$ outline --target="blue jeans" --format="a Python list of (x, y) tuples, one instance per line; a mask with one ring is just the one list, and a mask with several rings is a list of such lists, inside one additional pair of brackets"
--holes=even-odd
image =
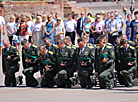
[(94, 38), (90, 38), (89, 41), (89, 43), (94, 44)]

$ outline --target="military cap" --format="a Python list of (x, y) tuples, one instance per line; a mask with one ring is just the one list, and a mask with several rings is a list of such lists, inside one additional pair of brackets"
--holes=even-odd
[(81, 57), (80, 60), (81, 61), (86, 61), (92, 59), (90, 58)]
[(25, 53), (25, 56), (28, 58), (34, 58), (35, 60), (36, 56), (33, 56), (29, 54)]
[(72, 59), (68, 58), (60, 57), (59, 60), (62, 61), (68, 61)]
[(50, 61), (46, 60), (44, 62), (45, 65), (54, 65), (56, 64)]

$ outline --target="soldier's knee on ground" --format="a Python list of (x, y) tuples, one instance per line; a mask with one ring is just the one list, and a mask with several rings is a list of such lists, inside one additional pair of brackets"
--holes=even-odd
[(14, 74), (13, 70), (8, 70), (8, 74), (10, 75)]
[(61, 78), (67, 79), (67, 71), (63, 70), (62, 69), (59, 73), (58, 71), (58, 77)]

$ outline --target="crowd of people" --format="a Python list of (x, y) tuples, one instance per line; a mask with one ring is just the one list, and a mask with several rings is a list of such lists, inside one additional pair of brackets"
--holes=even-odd
[[(22, 72), (25, 76), (26, 80), (26, 85), (29, 87), (36, 87), (38, 84), (38, 80), (33, 76), (36, 72), (40, 71), (41, 77), (41, 87), (53, 87), (56, 82), (57, 87), (64, 87), (71, 88), (73, 83), (69, 78), (73, 77), (73, 73), (77, 72), (80, 82), (81, 88), (92, 88), (94, 83), (91, 81), (90, 77), (93, 73), (93, 69), (95, 69), (95, 77), (99, 79), (99, 85), (101, 89), (106, 88), (112, 89), (116, 84), (116, 75), (113, 70), (116, 70), (118, 78), (119, 83), (128, 87), (132, 87), (134, 85), (133, 81), (137, 75), (136, 73), (137, 69), (137, 52), (136, 52), (138, 44), (138, 11), (134, 11), (135, 19), (132, 20), (132, 14), (127, 15), (128, 20), (126, 22), (126, 33), (122, 34), (122, 28), (124, 24), (124, 18), (119, 14), (119, 10), (117, 8), (115, 11), (107, 12), (101, 11), (100, 13), (96, 13), (95, 18), (96, 19), (92, 18), (92, 14), (88, 12), (87, 17), (84, 12), (81, 12), (81, 18), (77, 19), (76, 15), (68, 14), (68, 19), (64, 21), (61, 17), (59, 13), (55, 13), (55, 18), (53, 19), (52, 15), (48, 15), (44, 14), (39, 16), (36, 12), (32, 16), (23, 14), (20, 16), (11, 16), (10, 21), (6, 24), (6, 28), (8, 39), (3, 39), (3, 34), (5, 34), (5, 22), (3, 17), (0, 17), (0, 28), (1, 33), (0, 44), (0, 58), (2, 55), (2, 64), (3, 72), (5, 76), (5, 86), (16, 86), (18, 82), (15, 77), (15, 73), (19, 71), (20, 66), (18, 62), (20, 61), (20, 56), (22, 56), (23, 68)], [(56, 81), (54, 81), (54, 76), (57, 76)], [(77, 43), (74, 42), (77, 37)], [(22, 79), (18, 78), (20, 81)]]

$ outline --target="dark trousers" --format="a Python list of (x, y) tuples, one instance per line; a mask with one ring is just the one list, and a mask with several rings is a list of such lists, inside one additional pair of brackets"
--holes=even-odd
[(90, 74), (92, 73), (92, 70), (89, 70), (92, 68), (85, 68), (81, 71), (80, 80), (81, 87), (86, 87), (92, 85), (90, 78)]
[(29, 36), (29, 41), (28, 39), (29, 43), (31, 43), (31, 37), (33, 36)]
[(82, 37), (82, 34), (83, 30), (80, 30), (79, 36)]
[(37, 66), (33, 66), (33, 70), (29, 70), (29, 69), (26, 71), (23, 70), (23, 73), (26, 77), (26, 85), (29, 87), (36, 87), (38, 85), (38, 81), (36, 79), (35, 80), (34, 73), (38, 71), (38, 67), (40, 66), (35, 65)]
[(9, 36), (11, 37), (8, 37), (11, 45), (12, 47), (13, 39), (12, 41), (13, 37), (14, 36)]
[(108, 42), (112, 44), (114, 46), (115, 46), (115, 42), (118, 37), (119, 36), (111, 36), (109, 33), (108, 38)]
[(16, 86), (16, 81), (15, 74), (18, 70), (19, 67), (17, 66), (12, 66), (15, 68), (10, 68), (6, 71), (5, 80), (5, 86), (11, 86), (12, 83), (12, 86)]
[(122, 32), (118, 32), (119, 36), (120, 38), (122, 34)]
[(54, 80), (53, 79), (56, 74), (54, 73), (56, 72), (48, 72), (50, 71), (46, 72), (44, 76), (46, 77), (42, 79), (41, 83), (41, 87), (53, 87), (54, 83)]
[(98, 37), (102, 34), (94, 33), (93, 36), (94, 40), (94, 44), (98, 43), (96, 42)]
[(75, 31), (71, 32), (67, 32), (66, 30), (66, 35), (64, 36), (69, 36), (71, 39), (73, 45), (75, 45)]

